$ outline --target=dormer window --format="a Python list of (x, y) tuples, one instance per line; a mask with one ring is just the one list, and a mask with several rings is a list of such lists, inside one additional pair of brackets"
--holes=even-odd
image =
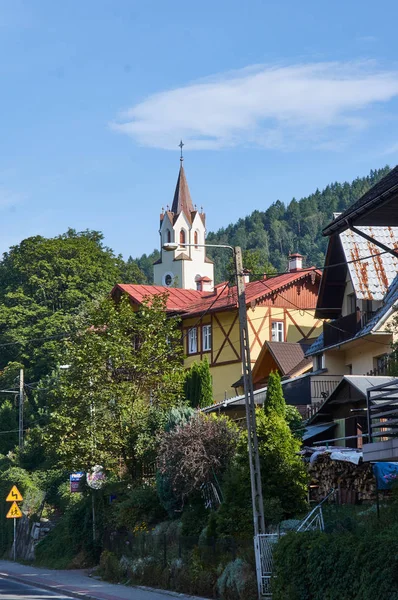
[(180, 246), (184, 246), (186, 243), (186, 236), (185, 231), (186, 230), (182, 229), (180, 231)]

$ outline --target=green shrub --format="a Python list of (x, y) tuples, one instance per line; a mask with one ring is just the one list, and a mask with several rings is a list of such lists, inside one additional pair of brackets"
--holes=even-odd
[(124, 500), (116, 504), (114, 509), (115, 515), (115, 523), (117, 527), (125, 527), (133, 532), (138, 527), (145, 527), (153, 525), (166, 517), (166, 512), (160, 503), (155, 487), (147, 484), (142, 486), (136, 487), (128, 491)]
[(106, 550), (102, 552), (100, 559), (99, 572), (102, 577), (106, 580), (112, 582), (118, 582), (122, 574), (122, 570), (119, 564), (119, 560), (116, 555)]
[(258, 596), (257, 589), (256, 575), (253, 568), (248, 564), (238, 557), (235, 561), (228, 563), (223, 572), (217, 581), (217, 591), (222, 600), (256, 600)]
[(104, 496), (99, 492), (95, 492), (96, 530), (97, 538), (94, 544), (93, 539), (93, 529), (91, 495), (80, 499), (78, 503), (70, 507), (53, 530), (36, 546), (36, 564), (54, 568), (69, 568), (75, 556), (83, 552), (87, 562), (87, 566), (96, 565), (102, 551), (102, 538), (105, 522), (105, 515)]
[(398, 600), (398, 523), (387, 520), (377, 521), (371, 516), (359, 523), (354, 531), (340, 530), (329, 534), (320, 532), (290, 533), (280, 539), (274, 552), (274, 565), (272, 587), (274, 600), (376, 600), (381, 599)]

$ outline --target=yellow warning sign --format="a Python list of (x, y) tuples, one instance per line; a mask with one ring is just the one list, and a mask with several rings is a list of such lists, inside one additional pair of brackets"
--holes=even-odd
[(11, 507), (6, 516), (6, 518), (19, 518), (23, 516), (21, 511), (19, 507), (15, 502), (12, 503)]
[(17, 487), (14, 485), (10, 491), (6, 499), (7, 502), (19, 502), (23, 500), (23, 498)]

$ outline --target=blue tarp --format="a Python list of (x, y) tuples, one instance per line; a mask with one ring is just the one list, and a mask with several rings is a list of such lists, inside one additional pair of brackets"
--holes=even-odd
[(378, 490), (390, 489), (391, 485), (396, 481), (398, 482), (398, 462), (378, 462), (373, 464), (373, 470), (376, 478)]

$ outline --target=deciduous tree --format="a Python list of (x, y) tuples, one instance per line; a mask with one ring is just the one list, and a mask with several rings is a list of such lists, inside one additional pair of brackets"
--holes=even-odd
[(60, 465), (73, 469), (86, 469), (95, 464), (102, 464), (106, 469), (117, 470), (121, 464), (134, 477), (137, 465), (155, 439), (156, 428), (162, 426), (162, 412), (172, 406), (181, 395), (183, 375), (180, 335), (175, 319), (170, 319), (165, 315), (165, 296), (155, 296), (135, 312), (125, 296), (116, 305), (110, 298), (94, 303), (78, 321), (78, 333), (65, 343), (65, 348), (59, 360), (70, 368), (59, 371), (42, 384), (44, 388), (51, 389), (46, 394), (46, 402), (51, 418), (45, 432), (45, 442), (48, 448), (55, 448)]

